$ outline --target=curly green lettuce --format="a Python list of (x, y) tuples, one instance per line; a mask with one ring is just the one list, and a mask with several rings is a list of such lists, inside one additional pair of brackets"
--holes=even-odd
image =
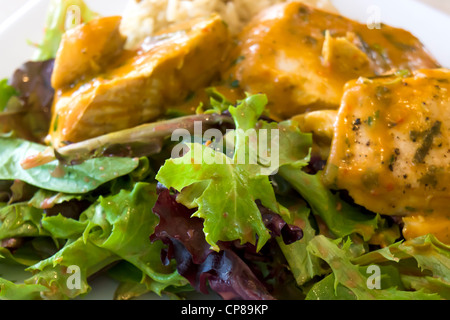
[[(189, 150), (182, 158), (168, 159), (158, 172), (156, 179), (168, 188), (173, 188), (181, 193), (177, 200), (188, 208), (197, 208), (194, 216), (204, 219), (204, 232), (206, 236), (206, 240), (214, 250), (218, 250), (218, 242), (238, 240), (242, 243), (250, 243), (256, 245), (259, 251), (270, 238), (270, 234), (263, 222), (256, 201), (260, 201), (262, 205), (276, 213), (282, 214), (268, 175), (277, 171), (279, 167), (291, 163), (299, 167), (307, 165), (310, 153), (311, 141), (311, 136), (301, 133), (297, 127), (286, 123), (278, 124), (270, 124), (259, 119), (263, 112), (267, 103), (267, 97), (263, 95), (252, 95), (237, 103), (236, 107), (228, 107), (237, 128), (226, 135), (226, 143), (231, 141), (233, 154), (226, 154), (219, 150), (197, 143), (188, 144)], [(269, 129), (277, 129), (280, 136), (276, 148), (281, 150), (277, 163), (271, 162), (270, 147), (266, 147), (267, 153), (262, 155), (253, 149), (256, 144), (252, 143), (252, 139), (259, 139), (264, 129)], [(253, 130), (253, 135), (248, 135), (248, 130)], [(270, 142), (274, 137), (270, 136), (266, 141)], [(288, 144), (294, 140), (294, 145)]]
[[(311, 253), (323, 260), (330, 266), (332, 273), (320, 281), (313, 285), (307, 296), (307, 299), (319, 299), (332, 300), (336, 299), (353, 300), (437, 300), (448, 297), (449, 256), (450, 252), (448, 247), (440, 243), (431, 235), (396, 244), (386, 248), (355, 257), (348, 252), (351, 242), (340, 239), (332, 240), (320, 234), (309, 242), (308, 249)], [(379, 269), (380, 282), (378, 287), (372, 286), (373, 282), (371, 278), (374, 266)], [(416, 288), (411, 287), (413, 273), (422, 281), (415, 282)], [(435, 280), (427, 284), (427, 278)], [(424, 274), (420, 271), (428, 271), (429, 275)], [(411, 264), (412, 260), (416, 261), (417, 265)]]
[[(130, 190), (123, 189), (117, 194), (99, 198), (93, 205), (83, 212), (78, 220), (66, 218), (61, 215), (48, 217), (42, 214), (40, 224), (45, 233), (39, 236), (67, 239), (65, 243), (55, 254), (28, 267), (26, 271), (33, 272), (32, 276), (13, 290), (6, 290), (1, 292), (3, 299), (14, 299), (18, 289), (25, 293), (33, 289), (36, 284), (48, 289), (41, 292), (42, 296), (47, 299), (70, 299), (87, 295), (90, 291), (90, 277), (110, 266), (125, 260), (141, 272), (141, 284), (146, 287), (146, 292), (154, 292), (160, 295), (168, 287), (181, 287), (186, 285), (187, 281), (179, 275), (173, 265), (163, 265), (160, 258), (160, 253), (164, 245), (160, 242), (151, 242), (150, 237), (159, 220), (152, 210), (157, 198), (155, 184), (139, 182)], [(78, 268), (80, 276), (80, 282), (78, 286), (69, 285), (71, 273), (74, 265)]]

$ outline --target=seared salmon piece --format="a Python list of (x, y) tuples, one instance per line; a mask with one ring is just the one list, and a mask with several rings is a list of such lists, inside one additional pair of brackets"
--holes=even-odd
[(234, 50), (231, 65), (223, 74), (224, 79), (250, 93), (266, 93), (269, 99), (269, 107), (273, 117), (282, 120), (304, 112), (322, 109), (335, 109), (339, 107), (345, 83), (360, 76), (370, 77), (384, 74), (393, 70), (415, 70), (421, 68), (438, 68), (438, 64), (429, 54), (419, 40), (407, 31), (385, 25), (378, 29), (369, 29), (367, 25), (353, 21), (336, 14), (319, 10), (298, 2), (278, 4), (266, 10), (254, 18), (239, 36), (239, 42)]
[[(215, 79), (220, 76), (220, 68), (223, 64), (232, 40), (227, 27), (219, 16), (215, 15), (207, 18), (197, 19), (182, 23), (145, 40), (137, 50), (123, 50), (123, 37), (117, 30), (117, 25), (112, 23), (110, 18), (100, 18), (80, 27), (64, 37), (55, 62), (57, 72), (54, 77), (56, 93), (53, 107), (52, 122), (47, 142), (57, 148), (62, 146), (153, 121), (163, 114), (167, 106), (175, 106), (184, 102), (191, 93), (208, 86)], [(95, 30), (102, 30), (103, 35), (98, 31), (99, 44), (91, 46), (91, 41), (95, 42), (94, 35), (89, 32), (95, 26)], [(84, 33), (91, 35), (87, 38), (77, 36)]]
[(381, 214), (402, 216), (405, 223), (404, 233), (407, 238), (432, 233), (445, 243), (450, 243), (450, 70), (446, 69), (417, 70), (410, 76), (383, 77), (372, 79), (362, 78), (351, 81), (345, 86), (344, 94), (337, 118), (331, 151), (323, 178), (324, 182), (332, 188), (342, 190), (347, 190), (356, 203), (374, 212)]
[(122, 53), (126, 38), (120, 33), (119, 29), (121, 21), (121, 17), (117, 16), (98, 18), (91, 21), (76, 28), (71, 29), (65, 32), (56, 56), (54, 69), (52, 75), (51, 83), (54, 88), (62, 88), (70, 85), (79, 80), (102, 72), (118, 55)]

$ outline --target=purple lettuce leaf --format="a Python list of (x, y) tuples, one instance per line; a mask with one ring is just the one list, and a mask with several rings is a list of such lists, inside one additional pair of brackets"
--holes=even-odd
[[(173, 258), (177, 263), (177, 269), (180, 274), (187, 279), (196, 290), (205, 294), (209, 294), (208, 287), (221, 296), (224, 300), (271, 300), (276, 298), (270, 293), (272, 286), (265, 282), (269, 278), (280, 277), (280, 269), (284, 268), (282, 264), (266, 267), (271, 270), (262, 270), (261, 264), (270, 265), (273, 255), (266, 255), (262, 252), (257, 252), (256, 247), (248, 243), (240, 245), (238, 241), (228, 242), (220, 242), (220, 252), (213, 251), (206, 241), (203, 229), (203, 219), (192, 216), (196, 209), (188, 209), (176, 201), (176, 194), (172, 193), (167, 189), (159, 187), (159, 196), (153, 211), (160, 219), (159, 225), (155, 228), (155, 232), (150, 237), (152, 241), (160, 240), (168, 246), (161, 254), (162, 259), (166, 264)], [(294, 226), (289, 225), (277, 214), (259, 205), (263, 220), (273, 237), (283, 237), (284, 242), (291, 243), (300, 239), (303, 235), (302, 230)], [(270, 241), (262, 251), (270, 247)]]
[(3, 113), (0, 114), (0, 131), (7, 132), (14, 131), (18, 137), (30, 141), (42, 143), (49, 130), (51, 115), (51, 109), (55, 92), (51, 85), (51, 76), (53, 71), (54, 59), (36, 62), (32, 61), (26, 62), (15, 71), (10, 79), (8, 84), (18, 92), (18, 95), (11, 98), (6, 107)]

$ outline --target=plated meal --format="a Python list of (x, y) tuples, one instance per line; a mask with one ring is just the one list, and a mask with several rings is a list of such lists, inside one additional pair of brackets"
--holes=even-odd
[[(450, 293), (450, 70), (440, 64), (412, 32), (382, 23), (375, 27), (343, 17), (330, 1), (240, 0), (130, 0), (121, 16), (101, 16), (80, 0), (51, 0), (43, 42), (36, 46), (36, 54), (0, 83), (0, 300), (55, 300), (85, 298), (92, 289), (94, 279), (100, 275), (117, 283), (113, 298), (122, 300), (137, 299), (152, 294), (173, 299), (189, 299), (192, 294), (231, 300), (447, 300)], [(21, 269), (28, 276), (19, 281), (2, 273), (6, 265)]]

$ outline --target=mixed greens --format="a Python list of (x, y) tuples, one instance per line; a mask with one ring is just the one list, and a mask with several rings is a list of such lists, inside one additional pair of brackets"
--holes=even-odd
[[(212, 293), (224, 299), (409, 299), (450, 299), (450, 248), (430, 235), (407, 241), (402, 238), (400, 224), (392, 218), (378, 215), (358, 206), (343, 192), (335, 192), (322, 185), (320, 167), (311, 156), (312, 135), (302, 133), (294, 121), (275, 122), (264, 116), (267, 99), (264, 94), (250, 95), (241, 101), (229, 102), (212, 88), (207, 89), (211, 104), (200, 107), (197, 115), (179, 115), (154, 124), (112, 134), (71, 146), (69, 150), (51, 153), (42, 142), (53, 92), (49, 84), (52, 62), (60, 35), (56, 23), (64, 9), (53, 7), (44, 44), (40, 48), (39, 61), (29, 62), (19, 70), (26, 71), (29, 85), (23, 86), (18, 72), (10, 80), (0, 82), (0, 186), (0, 299), (71, 299), (85, 296), (90, 292), (92, 279), (100, 274), (118, 282), (114, 298), (129, 299), (152, 293), (176, 299), (186, 297), (191, 292)], [(194, 123), (201, 121), (206, 128), (214, 128), (223, 133), (223, 139), (204, 140), (201, 136), (185, 142), (183, 152), (179, 157), (171, 157), (174, 144), (169, 135), (177, 127), (193, 132)], [(1, 267), (11, 263), (30, 273), (24, 281), (2, 278)], [(264, 146), (265, 154), (255, 152), (252, 137), (258, 139), (268, 132), (279, 132), (278, 141), (270, 134), (266, 142), (280, 142)], [(81, 276), (77, 285), (69, 285), (74, 265)], [(85, 19), (95, 16), (90, 10), (82, 6)], [(81, 1), (58, 1), (64, 8)], [(278, 152), (278, 162), (270, 161), (271, 152)], [(34, 162), (32, 169), (22, 167), (28, 161)], [(372, 277), (373, 270), (379, 271), (379, 278)], [(255, 136), (245, 135), (250, 129)]]

